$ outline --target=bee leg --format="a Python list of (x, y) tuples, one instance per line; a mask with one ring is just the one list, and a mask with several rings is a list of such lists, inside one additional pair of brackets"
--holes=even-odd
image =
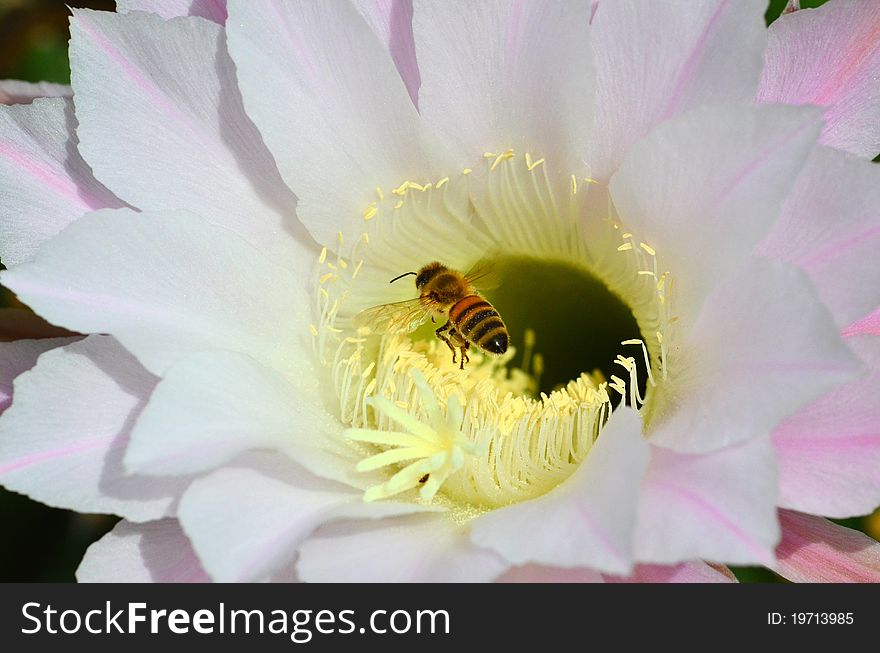
[(456, 353), (455, 348), (452, 343), (450, 339), (450, 335), (446, 335), (444, 332), (448, 330), (451, 326), (449, 320), (444, 325), (435, 330), (435, 335), (444, 342), (445, 342), (452, 352), (453, 354), (453, 363), (457, 362), (456, 361)]
[(461, 358), (461, 362), (460, 369), (463, 370), (465, 363), (469, 362), (469, 358), (466, 352), (470, 348), (470, 344), (467, 340), (464, 345), (460, 346)]

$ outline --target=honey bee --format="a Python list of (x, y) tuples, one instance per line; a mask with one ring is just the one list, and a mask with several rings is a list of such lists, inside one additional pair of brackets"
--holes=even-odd
[(452, 350), (452, 362), (457, 363), (457, 348), (460, 353), (460, 370), (469, 360), (467, 352), (472, 344), (489, 353), (499, 355), (507, 351), (509, 340), (508, 330), (498, 312), (474, 287), (474, 282), (488, 275), (490, 270), (483, 266), (463, 274), (435, 261), (424, 266), (417, 272), (408, 272), (391, 279), (390, 284), (409, 275), (416, 276), (415, 283), (419, 297), (405, 301), (381, 305), (362, 311), (353, 318), (355, 327), (366, 326), (375, 333), (402, 331), (411, 332), (431, 317), (433, 322), (444, 318), (445, 323), (434, 331), (436, 336)]

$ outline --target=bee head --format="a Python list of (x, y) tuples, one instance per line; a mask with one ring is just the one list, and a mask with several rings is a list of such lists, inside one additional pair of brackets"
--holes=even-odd
[(446, 269), (443, 265), (437, 262), (433, 262), (423, 267), (418, 273), (415, 281), (417, 289), (421, 290), (434, 276)]

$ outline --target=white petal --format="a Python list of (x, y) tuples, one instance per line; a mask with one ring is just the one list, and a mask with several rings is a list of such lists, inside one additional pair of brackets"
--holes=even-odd
[(302, 545), (297, 566), (300, 577), (309, 582), (477, 582), (491, 580), (503, 572), (507, 565), (496, 553), (474, 546), (469, 540), (466, 525), (459, 525), (446, 514), (433, 515), (419, 515), (383, 520), (374, 524), (363, 522), (344, 522), (326, 527)]
[(880, 402), (877, 397), (880, 386), (880, 338), (868, 334), (848, 339), (848, 343), (864, 362), (866, 374), (846, 385), (836, 388), (783, 422), (773, 433), (773, 442), (779, 462), (780, 494), (778, 506), (833, 517), (847, 517), (871, 513), (880, 503)]
[(834, 0), (817, 9), (803, 10), (782, 16), (769, 27), (766, 61), (757, 98), (759, 102), (780, 102), (790, 104), (813, 104), (827, 107), (825, 114), (826, 124), (821, 141), (826, 144), (871, 159), (880, 151), (880, 87), (876, 72), (880, 64), (880, 3), (875, 0)]
[(16, 377), (32, 368), (41, 354), (57, 347), (70, 344), (76, 340), (75, 338), (46, 338), (34, 340), (22, 340), (0, 343), (0, 413), (6, 410), (12, 402), (13, 396), (13, 382)]
[(707, 300), (690, 333), (682, 338), (680, 350), (672, 355), (669, 380), (651, 405), (654, 410), (648, 419), (652, 443), (681, 451), (703, 452), (757, 437), (766, 437), (781, 420), (834, 387), (852, 378), (858, 370), (858, 362), (843, 342), (826, 308), (819, 302), (814, 290), (801, 271), (782, 263), (755, 258), (739, 273), (724, 282)]
[(562, 484), (542, 497), (495, 510), (472, 520), (472, 539), (477, 544), (497, 551), (513, 564), (537, 563), (559, 567), (588, 567), (601, 571), (626, 574), (632, 566), (632, 545), (640, 481), (648, 462), (648, 446), (641, 435), (641, 419), (630, 408), (621, 408), (614, 413), (587, 457), (574, 474)]
[(142, 11), (123, 15), (77, 9), (71, 22), (71, 64), (81, 153), (93, 168), (95, 176), (125, 200), (144, 210), (184, 209), (231, 228), (258, 247), (284, 261), (298, 227), (293, 212), (295, 199), (281, 180), (273, 160), (243, 108), (236, 84), (234, 65), (225, 50), (223, 28), (200, 18), (183, 18), (167, 21)]
[(35, 98), (52, 97), (70, 97), (72, 93), (72, 88), (68, 85), (45, 82), (34, 83), (16, 80), (0, 80), (0, 104), (24, 104), (31, 103)]
[(150, 371), (160, 374), (177, 358), (195, 351), (223, 349), (245, 353), (270, 366), (297, 373), (307, 364), (302, 352), (309, 335), (304, 314), (308, 309), (301, 281), (293, 273), (270, 262), (262, 253), (228, 230), (182, 212), (138, 213), (122, 209), (99, 211), (84, 217), (44, 246), (33, 261), (3, 273), (3, 283), (18, 293), (23, 301), (48, 320), (84, 332), (113, 333)]
[(132, 11), (144, 11), (154, 13), (165, 19), (183, 16), (197, 16), (211, 20), (221, 25), (225, 23), (227, 16), (225, 5), (225, 0), (116, 0), (118, 13), (126, 13)]
[(417, 105), (419, 88), (421, 83), (420, 74), (415, 51), (412, 22), (413, 14), (412, 0), (353, 0), (356, 7), (372, 29), (386, 45), (413, 103)]
[(229, 1), (228, 39), (248, 113), (252, 117), (277, 161), (281, 175), (299, 199), (297, 214), (319, 243), (334, 244), (337, 232), (346, 229), (376, 197), (375, 187), (394, 188), (405, 180), (437, 179), (447, 173), (432, 169), (420, 133), (420, 119), (388, 51), (349, 0), (326, 3)]
[(633, 148), (611, 182), (613, 200), (625, 229), (656, 250), (659, 270), (671, 272), (676, 286), (675, 313), (682, 316), (692, 315), (712, 286), (742, 263), (778, 217), (781, 206), (814, 143), (822, 124), (818, 109), (806, 107), (781, 107), (716, 106), (700, 108), (661, 126)]
[(639, 561), (669, 564), (699, 558), (734, 564), (771, 564), (780, 533), (776, 515), (776, 474), (772, 447), (766, 438), (758, 438), (750, 442), (707, 454), (682, 454), (652, 446), (651, 460), (643, 483), (636, 538), (636, 556)]
[(421, 114), (441, 131), (445, 139), (454, 144), (456, 160), (460, 167), (471, 165), (486, 152), (503, 152), (509, 148), (531, 152), (535, 159), (546, 156), (551, 165), (565, 171), (564, 178), (581, 165), (590, 137), (595, 86), (589, 31), (591, 8), (589, 0), (529, 2), (447, 0), (443, 2), (415, 2), (414, 31), (422, 82), (419, 101)]
[(170, 481), (126, 475), (121, 462), (131, 427), (157, 381), (111, 338), (104, 336), (91, 336), (85, 340), (43, 354), (34, 368), (16, 378), (13, 405), (0, 416), (0, 481), (5, 487), (52, 506), (85, 512), (118, 514), (134, 521), (156, 519), (172, 512), (175, 497), (187, 483), (186, 479)]
[(813, 152), (785, 203), (779, 220), (759, 246), (759, 252), (769, 257), (792, 262), (805, 270), (817, 288), (824, 303), (829, 306), (839, 327), (847, 326), (880, 304), (880, 266), (876, 265), (876, 254), (880, 247), (880, 166), (831, 148), (818, 147)]
[[(766, 31), (763, 15), (767, 0), (615, 0), (600, 3), (592, 24), (597, 73), (597, 111), (593, 145), (589, 159), (595, 179), (607, 179), (621, 163), (631, 146), (658, 124), (702, 104), (748, 102), (752, 100), (760, 75)], [(722, 159), (728, 151), (718, 151), (717, 156)]]
[(244, 355), (227, 352), (195, 354), (171, 366), (151, 396), (149, 402), (136, 423), (124, 461), (130, 471), (158, 475), (191, 473), (211, 469), (249, 449), (268, 448), (283, 451), (315, 473), (345, 481), (354, 473), (354, 451), (344, 446), (340, 438), (342, 425), (322, 407), (317, 392), (305, 393), (293, 382)]
[(40, 245), (86, 212), (106, 207), (118, 207), (124, 205), (92, 177), (91, 170), (78, 153), (74, 130), (73, 102), (65, 98), (36, 99), (32, 104), (0, 107), (0, 232), (0, 257), (8, 267), (30, 259)]
[(338, 484), (319, 481), (286, 462), (279, 456), (262, 458), (259, 471), (248, 468), (225, 468), (193, 483), (182, 498), (179, 511), (181, 523), (206, 569), (216, 581), (234, 582), (259, 580), (283, 569), (294, 560), (299, 544), (323, 523), (342, 517), (377, 517), (419, 511), (420, 507), (414, 504), (364, 503), (361, 494)]
[(207, 582), (211, 580), (204, 571), (189, 542), (175, 519), (166, 519), (140, 524), (122, 521), (117, 524), (112, 531), (89, 547), (76, 573), (78, 582), (117, 583), (188, 583)]

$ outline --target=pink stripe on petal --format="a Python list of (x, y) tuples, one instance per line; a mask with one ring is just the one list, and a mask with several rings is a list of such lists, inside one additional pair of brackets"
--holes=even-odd
[(880, 149), (880, 131), (877, 126), (880, 115), (880, 95), (876, 74), (880, 59), (880, 3), (876, 0), (834, 0), (817, 9), (798, 11), (781, 17), (769, 27), (764, 71), (756, 98), (759, 103), (812, 104), (825, 107), (825, 125), (820, 142), (866, 158), (873, 158)]
[(808, 119), (803, 121), (790, 131), (782, 135), (763, 149), (741, 169), (733, 175), (726, 187), (718, 192), (713, 201), (711, 208), (716, 209), (722, 205), (743, 182), (757, 172), (766, 171), (768, 162), (772, 163), (772, 158), (788, 146), (802, 138), (804, 132), (815, 128), (814, 122)]
[(694, 492), (667, 482), (653, 482), (652, 491), (665, 491), (682, 499), (698, 511), (729, 532), (749, 549), (755, 557), (755, 559), (770, 562), (767, 552), (767, 549), (726, 516), (721, 510)]
[(778, 559), (775, 569), (782, 576), (795, 582), (880, 582), (880, 543), (858, 531), (840, 526), (823, 518), (782, 509), (779, 514), (783, 537), (776, 550)]
[(706, 24), (704, 29), (695, 43), (677, 77), (666, 105), (656, 122), (662, 122), (676, 115), (681, 97), (692, 79), (698, 66), (702, 61), (707, 45), (721, 17), (729, 4), (730, 0), (722, 0)]
[(807, 268), (824, 264), (838, 257), (846, 254), (851, 248), (864, 243), (868, 240), (880, 237), (880, 224), (876, 224), (868, 227), (857, 233), (849, 234), (844, 238), (826, 245), (818, 249), (800, 261), (801, 265)]
[(847, 338), (853, 336), (867, 334), (880, 336), (880, 308), (876, 308), (872, 313), (848, 326), (841, 332), (843, 337)]
[(358, 9), (376, 35), (387, 47), (396, 68), (414, 105), (418, 107), (418, 94), (421, 82), (418, 64), (416, 57), (412, 22), (413, 18), (413, 0), (358, 0), (356, 4)]
[(107, 56), (109, 60), (118, 66), (124, 74), (128, 77), (158, 106), (168, 115), (180, 120), (185, 121), (184, 117), (181, 113), (156, 86), (155, 84), (142, 75), (140, 71), (120, 53), (108, 39), (92, 26), (82, 13), (75, 16), (79, 26), (99, 47)]
[(47, 168), (7, 143), (0, 142), (0, 157), (9, 160), (35, 178), (45, 189), (50, 190), (72, 203), (82, 207), (84, 211), (96, 208), (102, 208), (107, 205), (107, 201), (99, 201), (89, 196), (87, 192), (81, 190), (71, 178), (63, 176), (54, 171)]
[(52, 450), (35, 453), (25, 457), (10, 461), (0, 467), (0, 475), (12, 472), (58, 458), (75, 455), (107, 446), (108, 451), (125, 445), (125, 441), (117, 444), (111, 444), (113, 438), (97, 438), (78, 442), (72, 445)]
[(421, 81), (419, 69), (416, 57), (412, 23), (413, 13), (412, 0), (393, 0), (390, 15), (389, 47), (393, 61), (404, 82), (414, 105), (418, 106), (418, 94)]
[(846, 63), (832, 75), (827, 78), (825, 83), (816, 91), (812, 102), (821, 106), (832, 104), (853, 85), (857, 77), (874, 75), (875, 71), (870, 66), (872, 53), (880, 47), (880, 12), (874, 16), (873, 24), (857, 25), (852, 25), (854, 31), (860, 27), (864, 29), (849, 45), (849, 50), (843, 59)]

